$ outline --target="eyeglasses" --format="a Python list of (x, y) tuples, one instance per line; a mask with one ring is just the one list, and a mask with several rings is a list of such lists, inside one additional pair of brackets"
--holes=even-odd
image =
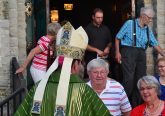
[(107, 74), (106, 73), (106, 71), (99, 71), (101, 72), (97, 71), (90, 71), (95, 75), (100, 75), (98, 74), (103, 75)]
[(164, 68), (165, 66), (161, 65), (156, 67), (160, 68)]
[(145, 14), (146, 17), (150, 20), (154, 19), (152, 18), (154, 17), (149, 17), (149, 16)]
[(156, 87), (150, 86), (143, 88), (142, 86), (139, 90), (141, 91), (148, 90), (148, 91)]

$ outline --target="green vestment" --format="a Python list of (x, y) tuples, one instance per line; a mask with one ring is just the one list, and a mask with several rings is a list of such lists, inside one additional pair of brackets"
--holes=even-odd
[[(80, 79), (77, 75), (73, 75), (73, 73), (70, 78), (69, 88), (68, 93), (67, 103), (66, 110), (66, 116), (110, 116), (110, 114), (108, 110), (101, 100), (100, 100), (98, 96), (90, 87), (80, 80)], [(14, 116), (54, 116), (55, 107), (55, 103), (57, 90), (60, 74), (60, 71), (55, 71), (50, 77), (46, 87), (42, 103), (41, 109), (41, 113), (39, 114), (32, 114), (31, 111), (33, 100), (34, 95), (37, 85), (32, 88), (27, 94), (25, 99), (19, 107)]]

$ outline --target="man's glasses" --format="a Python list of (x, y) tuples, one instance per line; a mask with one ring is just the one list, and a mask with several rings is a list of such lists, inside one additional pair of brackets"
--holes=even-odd
[(106, 71), (99, 71), (101, 72), (97, 71), (90, 71), (95, 75), (100, 75), (98, 74), (103, 75), (107, 74), (106, 73)]
[(152, 18), (154, 17), (149, 17), (149, 16), (145, 14), (146, 17), (150, 20), (154, 19)]
[(156, 66), (159, 68), (164, 68), (165, 66), (161, 65)]

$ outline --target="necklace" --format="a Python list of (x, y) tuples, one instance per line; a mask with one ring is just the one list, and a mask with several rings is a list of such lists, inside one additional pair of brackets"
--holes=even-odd
[(159, 100), (159, 103), (154, 111), (155, 112), (150, 112), (148, 107), (147, 104), (145, 110), (148, 115), (153, 115), (157, 113), (159, 109), (159, 108), (161, 105), (161, 100)]

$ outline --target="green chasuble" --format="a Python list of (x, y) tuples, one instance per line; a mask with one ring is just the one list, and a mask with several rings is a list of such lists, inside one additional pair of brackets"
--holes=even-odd
[[(66, 116), (110, 116), (110, 114), (108, 110), (101, 100), (100, 100), (98, 96), (90, 87), (80, 80), (80, 79), (77, 75), (73, 75), (73, 73), (70, 78), (69, 88), (68, 93), (67, 103), (66, 110)], [(27, 94), (25, 99), (19, 107), (14, 116), (54, 116), (56, 96), (59, 79), (60, 75), (60, 71), (55, 71), (50, 77), (47, 84), (44, 95), (41, 107), (41, 113), (39, 114), (32, 114), (31, 111), (33, 100), (34, 95), (37, 85), (32, 88)]]

